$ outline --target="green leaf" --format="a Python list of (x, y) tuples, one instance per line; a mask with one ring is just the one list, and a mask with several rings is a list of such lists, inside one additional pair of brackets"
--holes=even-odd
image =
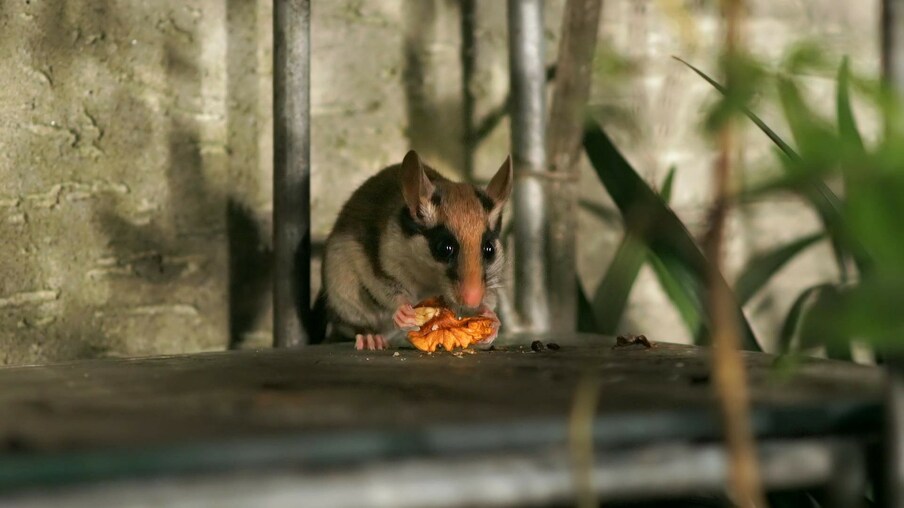
[(703, 327), (703, 318), (700, 313), (706, 304), (698, 299), (702, 293), (699, 283), (685, 268), (681, 263), (671, 258), (661, 259), (652, 253), (648, 253), (647, 259), (662, 288), (682, 318), (696, 344), (700, 345)]
[[(784, 167), (801, 172), (822, 174), (836, 167), (848, 157), (844, 143), (822, 123), (804, 102), (795, 84), (790, 79), (782, 79), (779, 83), (779, 92), (785, 115), (804, 156)], [(860, 245), (849, 236), (845, 230), (845, 222), (841, 200), (821, 181), (813, 179), (813, 185), (801, 188), (802, 193), (813, 205), (830, 236), (838, 267), (844, 281), (847, 277), (846, 260), (848, 256), (852, 257), (861, 273), (869, 272), (871, 263)]]
[(829, 358), (852, 361), (850, 344), (844, 327), (833, 324), (834, 319), (826, 319), (830, 316), (838, 316), (845, 306), (844, 296), (838, 285), (828, 285), (815, 292), (810, 309), (802, 314), (798, 331), (798, 337), (802, 348), (818, 347), (822, 346), (826, 348), (826, 353)]
[[(615, 334), (627, 306), (627, 302), (640, 270), (647, 257), (647, 249), (644, 241), (631, 232), (627, 232), (622, 239), (606, 272), (593, 297), (592, 306), (598, 332), (605, 334)], [(660, 192), (666, 202), (670, 199), (675, 169), (673, 165), (667, 174), (662, 185)]]
[(592, 307), (599, 333), (606, 334), (611, 334), (615, 332), (625, 310), (630, 293), (645, 259), (647, 250), (643, 242), (635, 235), (629, 232), (623, 238), (616, 251), (615, 255), (593, 297)]
[[(770, 138), (789, 159), (796, 160), (800, 158), (796, 151), (771, 129), (755, 114), (748, 107), (743, 107), (742, 112), (765, 134)], [(725, 87), (696, 67), (684, 60), (678, 57), (672, 57), (688, 67), (705, 80), (717, 90), (724, 95), (726, 91)]]
[(615, 224), (621, 222), (621, 216), (615, 211), (602, 205), (586, 200), (580, 200), (578, 204), (583, 209), (593, 215), (606, 224)]
[[(671, 258), (682, 264), (695, 279), (702, 282), (698, 287), (702, 292), (709, 273), (710, 265), (681, 221), (654, 191), (645, 182), (624, 158), (605, 133), (596, 125), (590, 122), (585, 129), (584, 147), (598, 176), (624, 217), (626, 230), (633, 233), (638, 237), (647, 239), (647, 244), (651, 251), (661, 259)], [(743, 347), (747, 349), (760, 350), (754, 334), (739, 306), (735, 305), (738, 319), (742, 332)], [(732, 294), (723, 278), (719, 276), (718, 283), (723, 285), (726, 294)], [(706, 315), (705, 308), (701, 306), (699, 312), (702, 317)], [(705, 295), (701, 294), (699, 301), (704, 301)]]
[(779, 96), (784, 115), (789, 125), (799, 151), (803, 156), (794, 163), (786, 166), (790, 169), (820, 172), (824, 172), (829, 169), (840, 159), (841, 153), (837, 137), (834, 131), (827, 123), (811, 110), (803, 99), (802, 94), (796, 83), (788, 78), (778, 78), (778, 85)]
[(593, 314), (593, 309), (587, 295), (578, 276), (576, 281), (577, 301), (577, 331), (590, 333), (599, 330)]
[(817, 233), (796, 240), (753, 258), (747, 264), (741, 273), (735, 285), (735, 293), (739, 302), (743, 306), (788, 262), (807, 248), (826, 236), (822, 233)]
[(839, 134), (844, 141), (857, 149), (860, 154), (865, 152), (864, 145), (852, 109), (850, 98), (850, 77), (849, 60), (845, 56), (838, 71), (837, 82), (838, 80), (837, 90), (836, 107)]
[[(833, 285), (828, 283), (822, 283), (808, 288), (801, 292), (792, 304), (782, 326), (777, 344), (778, 354), (787, 354), (791, 352), (791, 344), (799, 328), (806, 305), (810, 300), (813, 295), (833, 287)], [(801, 343), (802, 348), (809, 347), (805, 344)]]
[[(838, 266), (842, 274), (846, 273), (845, 259), (849, 251), (861, 272), (868, 271), (871, 263), (861, 248), (855, 244), (849, 245), (849, 239), (845, 237), (842, 226), (843, 222), (841, 200), (822, 181), (812, 177), (814, 175), (796, 175), (805, 185), (795, 189), (807, 199), (816, 210), (823, 224), (829, 233)], [(787, 158), (786, 168), (793, 167), (797, 164), (804, 164), (801, 156), (760, 118), (748, 108), (744, 107), (742, 111), (781, 151)], [(685, 65), (705, 80), (724, 96), (726, 88), (699, 69), (679, 57), (672, 57)], [(825, 170), (830, 168), (819, 168)]]
[(742, 53), (736, 53), (730, 57), (724, 56), (720, 59), (721, 67), (728, 85), (723, 90), (722, 99), (714, 104), (709, 110), (704, 123), (705, 129), (711, 133), (718, 132), (727, 120), (747, 111), (747, 106), (757, 93), (765, 75), (764, 68), (747, 55)]
[(672, 190), (675, 172), (676, 172), (676, 165), (671, 165), (663, 182), (661, 186), (659, 194), (662, 199), (666, 204), (670, 204)]
[(844, 287), (822, 301), (809, 312), (814, 316), (806, 324), (826, 337), (827, 346), (840, 346), (853, 337), (860, 339), (876, 348), (884, 356), (899, 356), (904, 350), (904, 315), (901, 311), (901, 302), (904, 298), (904, 277), (866, 277), (853, 286)]
[(813, 73), (821, 73), (828, 70), (831, 66), (822, 47), (814, 43), (804, 42), (794, 46), (787, 54), (782, 63), (782, 67), (783, 71), (790, 74)]

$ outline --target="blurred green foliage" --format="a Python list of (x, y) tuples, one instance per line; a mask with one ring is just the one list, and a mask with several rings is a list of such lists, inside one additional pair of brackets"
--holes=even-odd
[[(622, 316), (627, 298), (641, 264), (649, 259), (655, 259), (652, 265), (690, 330), (704, 344), (708, 339), (707, 331), (710, 320), (705, 310), (707, 279), (710, 273), (709, 263), (685, 226), (660, 195), (653, 190), (623, 156), (603, 130), (591, 120), (585, 129), (584, 148), (599, 178), (621, 213), (627, 234), (614, 264), (610, 266), (594, 297), (597, 322), (605, 327), (597, 330), (603, 333), (612, 333)], [(737, 305), (737, 317), (741, 326), (744, 348), (759, 350), (759, 345), (741, 309)], [(670, 193), (672, 178), (667, 178), (663, 188), (667, 198)], [(719, 283), (728, 285), (720, 276)]]
[[(899, 230), (904, 221), (904, 115), (899, 94), (877, 80), (854, 76), (846, 59), (837, 66), (834, 120), (824, 118), (808, 100), (801, 83), (807, 73), (826, 71), (828, 60), (816, 45), (803, 45), (793, 50), (775, 71), (747, 55), (722, 61), (720, 71), (731, 85), (726, 87), (687, 62), (681, 61), (721, 93), (721, 98), (708, 112), (703, 128), (713, 133), (732, 117), (747, 117), (776, 145), (778, 175), (742, 191), (733, 201), (739, 205), (775, 193), (794, 192), (818, 214), (824, 230), (783, 244), (750, 260), (733, 287), (739, 319), (745, 334), (744, 348), (758, 349), (758, 342), (740, 310), (786, 264), (825, 238), (831, 242), (839, 275), (803, 290), (795, 299), (775, 340), (781, 352), (822, 347), (833, 357), (850, 358), (850, 343), (856, 339), (886, 351), (897, 348), (904, 328), (904, 314), (897, 306), (904, 301), (904, 237)], [(627, 231), (603, 280), (590, 299), (582, 294), (583, 312), (593, 316), (581, 322), (603, 333), (614, 333), (625, 309), (628, 296), (642, 265), (647, 262), (698, 342), (706, 342), (705, 276), (710, 267), (686, 228), (668, 206), (674, 168), (658, 193), (648, 186), (597, 124), (590, 122), (585, 132), (584, 147), (599, 177), (619, 209)], [(787, 142), (752, 111), (752, 101), (775, 98), (794, 142)], [(878, 139), (867, 143), (860, 130), (852, 104), (856, 100), (872, 109), (885, 127)]]
[[(775, 84), (783, 114), (794, 139), (794, 149), (754, 116), (744, 103), (736, 111), (751, 117), (780, 149), (779, 161), (785, 171), (783, 175), (747, 193), (759, 195), (779, 191), (792, 191), (804, 198), (820, 215), (827, 235), (831, 238), (839, 267), (839, 279), (825, 281), (805, 290), (793, 304), (781, 332), (780, 343), (784, 350), (790, 349), (793, 337), (797, 335), (797, 346), (803, 348), (825, 346), (831, 356), (848, 358), (850, 341), (859, 340), (884, 350), (897, 349), (904, 326), (904, 314), (897, 309), (898, 302), (904, 301), (904, 238), (899, 231), (904, 218), (904, 135), (899, 94), (889, 87), (852, 75), (847, 59), (842, 60), (837, 73), (834, 121), (821, 117), (805, 98), (797, 71), (822, 64), (815, 50), (809, 48), (788, 59), (783, 72), (771, 77)], [(869, 146), (860, 132), (852, 106), (852, 98), (856, 92), (871, 107), (886, 128), (878, 139)], [(842, 198), (830, 190), (829, 182), (839, 180), (843, 183)], [(856, 274), (849, 276), (848, 260), (856, 267)]]

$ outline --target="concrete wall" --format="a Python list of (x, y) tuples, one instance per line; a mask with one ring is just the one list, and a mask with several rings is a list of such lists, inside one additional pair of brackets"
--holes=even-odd
[[(269, 78), (269, 15), (264, 6), (248, 2), (15, 1), (0, 5), (0, 156), (0, 260), (0, 364), (18, 364), (110, 355), (136, 355), (222, 349), (228, 338), (227, 205), (232, 202), (257, 212), (268, 202), (269, 127), (259, 99)], [(233, 212), (233, 223), (253, 213)]]
[[(0, 4), (0, 208), (0, 364), (23, 364), (112, 355), (139, 355), (221, 349), (240, 338), (246, 346), (269, 345), (267, 266), (272, 161), (270, 3), (239, 0), (54, 2), (33, 0)], [(507, 152), (508, 128), (504, 118), (477, 147), (465, 143), (459, 2), (449, 0), (313, 0), (312, 137), (314, 241), (324, 238), (344, 198), (375, 169), (398, 161), (411, 146), (441, 170), (455, 177), (472, 164), (477, 178), (489, 176)], [(712, 2), (685, 2), (693, 16), (689, 32), (668, 9), (675, 1), (606, 0), (600, 50), (631, 61), (635, 70), (620, 77), (598, 72), (593, 102), (625, 115), (610, 115), (610, 129), (629, 157), (652, 183), (660, 181), (671, 163), (678, 167), (674, 204), (680, 215), (699, 233), (709, 193), (707, 179), (713, 151), (696, 130), (704, 107), (713, 97), (708, 87), (668, 57), (678, 53), (712, 70), (719, 34)], [(751, 3), (748, 35), (757, 53), (777, 58), (788, 44), (802, 37), (815, 37), (835, 53), (848, 52), (859, 70), (877, 71), (877, 3), (757, 1)], [(474, 101), (473, 122), (485, 118), (501, 105), (508, 88), (504, 2), (477, 2), (475, 76), (468, 85)], [(732, 272), (752, 253), (819, 227), (812, 213), (792, 198), (757, 205), (733, 217), (729, 254)], [(749, 309), (758, 331), (771, 335), (797, 289), (833, 273), (827, 249), (819, 247), (794, 264)], [(643, 271), (624, 328), (662, 339), (687, 340), (688, 335), (649, 272)], [(596, 285), (621, 234), (618, 227), (581, 212), (579, 268), (589, 289)], [(749, 130), (742, 149), (749, 175), (770, 166), (768, 141)], [(562, 1), (549, 1), (547, 23), (549, 61), (554, 59)], [(584, 167), (583, 199), (610, 205), (600, 185)], [(831, 82), (817, 76), (812, 93), (830, 100)]]

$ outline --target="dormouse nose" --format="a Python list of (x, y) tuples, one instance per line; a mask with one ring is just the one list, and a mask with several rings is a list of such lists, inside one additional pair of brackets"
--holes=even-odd
[(460, 290), (461, 304), (467, 307), (476, 308), (482, 303), (484, 291), (480, 284), (469, 283), (471, 284), (463, 284)]

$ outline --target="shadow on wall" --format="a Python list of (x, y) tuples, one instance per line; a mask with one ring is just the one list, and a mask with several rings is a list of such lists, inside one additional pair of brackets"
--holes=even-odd
[[(262, 104), (259, 86), (259, 72), (250, 72), (247, 62), (256, 62), (260, 35), (258, 31), (260, 11), (256, 2), (244, 0), (226, 0), (227, 35), (227, 74), (228, 119), (227, 128), (230, 167), (228, 173), (233, 194), (228, 200), (226, 220), (229, 260), (229, 349), (239, 348), (251, 332), (270, 329), (262, 321), (270, 306), (271, 295), (272, 231), (252, 210), (249, 205), (260, 192), (261, 187), (259, 167), (262, 153), (258, 138), (265, 127), (259, 123), (263, 118), (270, 119), (269, 115), (260, 116), (257, 112), (268, 105)], [(272, 20), (262, 20), (269, 25)]]
[[(183, 5), (174, 1), (151, 7), (97, 0), (85, 4), (53, 2), (28, 6), (35, 22), (25, 43), (34, 69), (49, 69), (50, 91), (38, 91), (39, 107), (94, 124), (95, 136), (79, 131), (75, 141), (62, 147), (57, 161), (48, 154), (41, 178), (58, 181), (94, 179), (123, 184), (124, 193), (100, 189), (81, 205), (65, 205), (85, 217), (31, 213), (25, 235), (55, 237), (47, 256), (15, 258), (11, 261), (36, 287), (46, 280), (47, 266), (64, 260), (53, 323), (7, 334), (20, 342), (51, 337), (64, 345), (52, 356), (63, 359), (155, 350), (154, 339), (171, 333), (147, 327), (148, 315), (185, 302), (178, 310), (201, 315), (207, 323), (223, 326), (223, 346), (238, 347), (248, 334), (264, 327), (260, 324), (270, 305), (270, 230), (259, 211), (260, 174), (260, 107), (260, 73), (247, 67), (258, 60), (260, 11), (255, 2), (228, 0), (213, 4)], [(470, 153), (465, 138), (466, 87), (456, 78), (461, 49), (455, 35), (441, 30), (458, 25), (461, 2), (406, 0), (403, 83), (410, 145), (438, 166), (468, 172)], [(220, 99), (226, 110), (226, 141), (213, 148), (203, 134), (211, 119), (203, 117), (210, 55), (203, 55), (211, 15), (225, 12), (225, 88)], [(29, 308), (15, 308), (16, 318), (26, 323), (46, 323), (47, 316)], [(23, 153), (47, 152), (47, 141), (25, 139)], [(94, 96), (76, 95), (76, 88), (98, 83)], [(36, 166), (34, 160), (16, 158), (16, 167)], [(164, 76), (153, 75), (162, 52)], [(146, 165), (164, 164), (161, 178)], [(84, 271), (103, 272), (87, 284)], [(193, 331), (179, 328), (174, 320), (175, 335), (191, 335)], [(122, 316), (142, 306), (136, 319)], [(20, 12), (4, 4), (3, 9), (16, 17)], [(74, 154), (77, 149), (96, 158)]]
[[(459, 69), (460, 61), (450, 59), (448, 55), (458, 55), (460, 49), (457, 41), (444, 40), (438, 30), (439, 26), (455, 26), (459, 13), (459, 3), (439, 0), (407, 0), (404, 5), (405, 36), (403, 40), (403, 53), (404, 69), (402, 74), (407, 120), (406, 134), (411, 149), (417, 150), (427, 162), (439, 168), (449, 168), (466, 177), (470, 177), (472, 155), (466, 142), (463, 111), (468, 114), (463, 97), (467, 90), (455, 90), (460, 82), (448, 83), (448, 76), (458, 75), (448, 69)], [(438, 50), (446, 47), (449, 51)]]
[[(20, 188), (17, 206), (23, 219), (23, 227), (2, 249), (4, 264), (4, 300), (14, 303), (5, 310), (4, 324), (14, 324), (11, 330), (5, 330), (0, 353), (0, 363), (28, 363), (101, 356), (117, 347), (98, 324), (96, 303), (89, 279), (80, 267), (91, 264), (91, 251), (84, 243), (91, 239), (90, 207), (84, 207), (69, 198), (75, 189), (94, 200), (105, 200), (108, 186), (120, 192), (124, 187), (115, 182), (95, 187), (90, 181), (91, 175), (81, 175), (78, 168), (96, 163), (103, 155), (103, 142), (110, 137), (98, 120), (108, 106), (102, 103), (95, 89), (73, 91), (69, 83), (79, 81), (86, 59), (103, 66), (87, 34), (103, 33), (98, 27), (119, 25), (122, 21), (104, 5), (95, 6), (81, 27), (78, 23), (80, 16), (61, 1), (2, 6), (0, 16), (30, 20), (34, 24), (18, 23), (22, 36), (11, 35), (2, 41), (3, 54), (16, 51), (26, 55), (26, 65), (43, 75), (45, 86), (29, 89), (24, 78), (11, 97), (32, 95), (30, 118), (19, 118), (35, 128), (49, 123), (51, 127), (30, 135), (22, 128), (12, 131), (9, 147), (11, 166), (7, 171), (25, 183), (14, 182), (8, 188)], [(127, 123), (148, 113), (144, 105), (118, 93), (111, 98), (115, 109), (128, 112)], [(26, 301), (44, 302), (39, 305), (17, 305), (9, 291), (27, 286), (46, 289), (18, 294)], [(31, 200), (41, 194), (23, 194), (46, 188), (48, 200)], [(136, 147), (136, 155), (143, 153), (145, 147)], [(9, 111), (13, 117), (19, 112)]]
[[(86, 221), (106, 238), (106, 243), (79, 247), (79, 237), (67, 238), (65, 230), (52, 248), (56, 251), (19, 269), (40, 275), (51, 258), (85, 258), (65, 267), (58, 300), (60, 308), (51, 334), (59, 338), (53, 357), (57, 359), (93, 357), (132, 351), (154, 351), (156, 346), (147, 342), (162, 333), (136, 324), (123, 325), (117, 333), (105, 329), (112, 314), (130, 305), (150, 314), (161, 308), (194, 309), (214, 326), (228, 318), (229, 337), (222, 337), (222, 346), (237, 347), (266, 311), (269, 294), (269, 234), (247, 205), (247, 195), (238, 186), (259, 185), (256, 118), (258, 85), (255, 66), (258, 39), (255, 2), (224, 1), (227, 23), (226, 98), (227, 145), (211, 148), (202, 137), (204, 119), (202, 48), (207, 33), (198, 29), (204, 12), (174, 3), (159, 10), (125, 6), (110, 1), (78, 6), (55, 1), (34, 7), (36, 25), (27, 44), (36, 68), (52, 65), (52, 80), (60, 84), (43, 98), (50, 105), (67, 99), (62, 90), (93, 81), (85, 77), (84, 66), (98, 68), (103, 97), (81, 97), (87, 117), (104, 124), (96, 141), (99, 154), (91, 169), (99, 180), (122, 181), (165, 205), (163, 210), (144, 214), (149, 220), (136, 220), (134, 210), (141, 206), (135, 193), (98, 192), (88, 206)], [(164, 90), (153, 89), (136, 69), (141, 66), (127, 51), (129, 32), (145, 16), (163, 37)], [(99, 256), (109, 258), (97, 290), (90, 287), (78, 265), (92, 266)], [(166, 161), (162, 185), (152, 181), (157, 174), (139, 166), (153, 160)], [(90, 177), (63, 160), (60, 178), (81, 181)], [(15, 309), (23, 323), (42, 322), (46, 317), (26, 309)], [(154, 157), (155, 133), (165, 133), (162, 157)], [(156, 95), (163, 107), (156, 112), (147, 105), (147, 95)], [(52, 219), (65, 226), (82, 218), (58, 215)], [(228, 313), (219, 310), (226, 298), (216, 287), (228, 287)], [(233, 157), (232, 144), (241, 145), (242, 157)], [(32, 340), (26, 332), (19, 331), (15, 340)], [(26, 149), (38, 154), (43, 147), (36, 144)], [(36, 340), (43, 340), (46, 330), (37, 330)], [(209, 281), (229, 276), (228, 284)], [(214, 174), (226, 182), (208, 182)], [(44, 234), (32, 224), (31, 235)], [(190, 337), (194, 330), (184, 329), (184, 335)], [(84, 140), (77, 135), (73, 147)]]

